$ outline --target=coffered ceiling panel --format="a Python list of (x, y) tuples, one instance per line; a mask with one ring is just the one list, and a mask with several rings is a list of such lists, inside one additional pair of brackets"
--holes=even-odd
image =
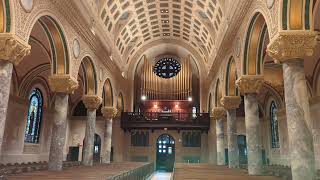
[(198, 52), (206, 63), (214, 50), (216, 35), (223, 18), (223, 13), (218, 1), (216, 0), (107, 0), (104, 4), (100, 14), (101, 21), (104, 25), (106, 31), (112, 35), (114, 41), (114, 45), (124, 62), (128, 63), (136, 51), (143, 46), (146, 45), (152, 41), (162, 39), (174, 39), (188, 44)]

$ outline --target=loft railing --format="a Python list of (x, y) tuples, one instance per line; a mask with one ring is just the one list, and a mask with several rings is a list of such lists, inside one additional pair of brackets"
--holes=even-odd
[(151, 127), (156, 126), (160, 128), (163, 126), (164, 127), (168, 126), (170, 127), (174, 127), (188, 128), (197, 127), (204, 130), (209, 129), (210, 125), (210, 118), (209, 113), (167, 113), (145, 112), (123, 112), (121, 116), (121, 124), (122, 128), (126, 129), (127, 128), (142, 127), (143, 125), (147, 127)]

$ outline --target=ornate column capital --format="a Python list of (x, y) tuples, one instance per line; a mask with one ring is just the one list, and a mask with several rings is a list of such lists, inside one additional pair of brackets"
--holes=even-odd
[(316, 37), (317, 39), (317, 33), (314, 31), (308, 31), (304, 30), (302, 31), (298, 31), (296, 30), (292, 31), (286, 30), (288, 31), (281, 31), (272, 39), (267, 48), (268, 55), (275, 59), (276, 62), (281, 63), (291, 59), (299, 59), (297, 58), (303, 59), (308, 56), (312, 56), (317, 42)]
[(224, 108), (222, 107), (214, 107), (212, 110), (210, 115), (211, 117), (212, 118), (216, 120), (224, 118), (226, 116), (226, 112)]
[(118, 111), (117, 109), (111, 106), (110, 107), (106, 106), (102, 107), (101, 111), (103, 115), (106, 119), (112, 119), (117, 116)]
[(78, 87), (79, 85), (77, 80), (69, 75), (50, 75), (48, 81), (49, 81), (49, 85), (52, 91), (55, 92), (65, 93), (69, 94), (74, 92)]
[(228, 110), (229, 109), (235, 109), (239, 108), (241, 101), (241, 97), (239, 96), (223, 96), (225, 97), (221, 98), (221, 103), (224, 108)]
[(82, 99), (84, 104), (85, 105), (87, 109), (98, 109), (100, 105), (102, 102), (102, 98), (96, 95), (84, 95)]
[(264, 83), (264, 77), (261, 75), (243, 75), (236, 81), (236, 85), (237, 85), (240, 92), (244, 94), (251, 93), (257, 93), (259, 92), (261, 88)]
[(15, 64), (19, 64), (19, 63), (25, 56), (29, 55), (31, 51), (31, 47), (29, 44), (24, 41), (20, 39), (15, 35), (11, 33), (1, 33), (0, 36), (0, 59), (3, 60), (9, 61)]

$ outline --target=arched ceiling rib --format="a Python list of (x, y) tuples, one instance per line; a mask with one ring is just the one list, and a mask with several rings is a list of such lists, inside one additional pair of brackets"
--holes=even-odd
[(198, 51), (204, 61), (206, 63), (214, 50), (216, 35), (223, 18), (223, 13), (220, 5), (217, 0), (106, 0), (101, 11), (100, 17), (105, 27), (105, 30), (113, 36), (114, 40), (114, 46), (124, 62), (128, 63), (137, 51), (144, 45), (153, 41), (161, 39), (174, 39), (188, 44)]

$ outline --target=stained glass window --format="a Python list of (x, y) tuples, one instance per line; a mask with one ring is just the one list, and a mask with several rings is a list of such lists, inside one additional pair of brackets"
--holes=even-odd
[(278, 148), (280, 147), (279, 140), (278, 122), (277, 115), (277, 106), (275, 102), (273, 101), (272, 100), (270, 107), (270, 115), (271, 131), (271, 138), (272, 148)]
[(39, 89), (34, 89), (31, 94), (29, 98), (29, 108), (28, 112), (27, 123), (25, 131), (25, 142), (28, 143), (39, 143), (39, 139), (41, 123), (42, 115), (43, 102), (43, 98), (41, 93)]

